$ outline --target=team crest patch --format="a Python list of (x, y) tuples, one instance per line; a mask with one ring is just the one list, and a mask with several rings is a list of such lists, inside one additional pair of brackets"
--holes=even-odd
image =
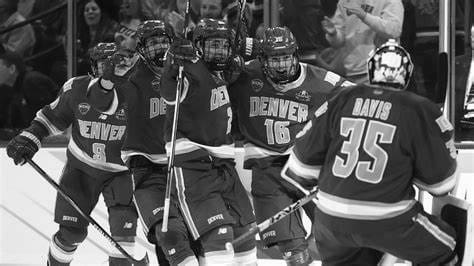
[(126, 120), (127, 118), (126, 112), (124, 107), (121, 107), (123, 108), (118, 109), (115, 114), (116, 119), (121, 120)]
[(302, 91), (297, 92), (295, 96), (296, 98), (297, 99), (301, 101), (306, 101), (306, 102), (310, 101), (311, 97), (311, 96), (306, 90), (302, 90)]
[(261, 91), (261, 88), (262, 90), (264, 84), (262, 80), (258, 79), (252, 79), (251, 81), (251, 85), (254, 91), (257, 92)]
[(157, 77), (151, 81), (151, 85), (153, 90), (158, 91), (159, 91), (160, 87), (160, 77)]
[(91, 106), (87, 103), (80, 103), (78, 106), (78, 108), (79, 112), (83, 115), (87, 114), (90, 109)]

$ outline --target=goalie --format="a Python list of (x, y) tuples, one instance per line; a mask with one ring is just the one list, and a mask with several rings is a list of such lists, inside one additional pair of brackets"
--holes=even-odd
[(413, 67), (409, 54), (393, 40), (379, 47), (368, 60), (369, 84), (362, 84), (344, 89), (316, 111), (316, 117), (305, 126), (296, 142), (289, 159), (282, 171), (282, 175), (291, 177), (304, 186), (311, 187), (318, 183), (319, 189), (314, 231), (318, 249), (322, 258), (323, 265), (377, 265), (385, 252), (421, 265), (454, 265), (457, 258), (455, 254), (456, 236), (454, 229), (442, 220), (425, 212), (422, 205), (416, 200), (413, 184), (435, 196), (445, 195), (453, 189), (456, 183), (456, 151), (453, 140), (453, 128), (436, 105), (424, 98), (404, 90), (409, 82)]

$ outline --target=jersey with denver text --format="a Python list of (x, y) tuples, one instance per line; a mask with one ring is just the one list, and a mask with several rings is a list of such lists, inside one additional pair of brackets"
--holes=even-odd
[(435, 104), (424, 98), (409, 92), (363, 85), (343, 89), (340, 94), (330, 100), (316, 111), (316, 117), (305, 128), (295, 142), (293, 153), (288, 160), (286, 174), (299, 176), (307, 179), (318, 178), (319, 192), (318, 209), (325, 215), (323, 220), (334, 225), (338, 225), (343, 228), (351, 225), (343, 220), (358, 221), (358, 229), (365, 228), (370, 231), (375, 224), (368, 221), (380, 221), (413, 214), (419, 206), (414, 198), (415, 194), (413, 184), (435, 195), (441, 195), (450, 191), (455, 185), (456, 151), (452, 137), (453, 127)]
[(253, 60), (245, 66), (244, 70), (237, 81), (231, 85), (231, 101), (238, 118), (238, 127), (247, 142), (245, 146), (245, 155), (246, 165), (252, 164), (253, 159), (264, 158), (268, 156), (289, 154), (296, 135), (311, 118), (315, 110), (328, 99), (329, 95), (335, 92), (337, 87), (347, 84), (346, 80), (335, 73), (300, 62), (300, 74), (295, 81), (282, 85), (275, 84), (266, 78), (262, 70), (259, 60)]
[(68, 159), (71, 164), (91, 174), (95, 174), (102, 171), (109, 172), (118, 172), (127, 170), (120, 156), (120, 151), (127, 129), (126, 125), (128, 113), (128, 103), (125, 101), (131, 98), (130, 89), (125, 79), (120, 79), (116, 84), (114, 91), (114, 98), (110, 108), (104, 112), (100, 112), (93, 107), (87, 97), (88, 91), (94, 86), (99, 86), (98, 79), (94, 79), (89, 76), (80, 76), (69, 80), (63, 86), (58, 97), (55, 101), (41, 109), (36, 115), (35, 120), (43, 124), (48, 130), (50, 135), (58, 134), (65, 130), (71, 125), (71, 137), (67, 149)]
[(130, 107), (127, 136), (126, 136), (122, 150), (122, 159), (126, 162), (133, 156), (138, 155), (143, 156), (154, 163), (163, 164), (167, 164), (164, 136), (164, 127), (166, 111), (166, 104), (164, 100), (160, 95), (160, 76), (155, 75), (149, 68), (141, 58), (135, 65), (130, 76), (129, 80), (137, 89), (136, 101), (130, 103)]
[[(176, 156), (184, 158), (198, 157), (205, 155), (211, 155), (222, 158), (233, 158), (234, 154), (230, 132), (231, 128), (232, 113), (229, 96), (226, 83), (219, 73), (210, 72), (201, 60), (196, 63), (185, 63), (184, 68), (184, 82), (180, 100), (179, 113), (176, 142)], [(166, 100), (169, 105), (167, 112), (167, 123), (165, 135), (169, 143), (171, 139), (174, 109), (174, 103), (176, 96), (176, 87), (177, 83), (176, 76), (177, 72), (175, 66), (169, 65), (164, 70), (161, 86), (161, 94)]]

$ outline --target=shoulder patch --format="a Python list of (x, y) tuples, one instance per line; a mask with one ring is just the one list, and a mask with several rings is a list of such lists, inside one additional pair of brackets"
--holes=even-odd
[(63, 93), (69, 91), (72, 87), (72, 85), (74, 81), (77, 78), (73, 77), (75, 78), (72, 78), (65, 82), (62, 88)]
[(325, 76), (323, 80), (329, 83), (334, 86), (336, 85), (336, 83), (342, 78), (339, 75), (333, 72), (329, 71), (327, 71)]
[(453, 130), (453, 126), (452, 125), (445, 116), (441, 115), (443, 116), (441, 116), (435, 120), (439, 127), (441, 131), (442, 132), (449, 131)]

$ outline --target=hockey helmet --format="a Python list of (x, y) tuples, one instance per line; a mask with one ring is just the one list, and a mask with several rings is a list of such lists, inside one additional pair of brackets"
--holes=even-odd
[(103, 62), (107, 59), (111, 58), (117, 51), (117, 47), (115, 43), (98, 43), (96, 46), (92, 47), (89, 51), (89, 55), (92, 72), (93, 77), (98, 77), (102, 75), (103, 71), (102, 66), (103, 68)]
[(193, 42), (201, 54), (204, 61), (210, 70), (224, 70), (231, 58), (232, 44), (234, 37), (234, 33), (223, 20), (212, 19), (210, 18), (206, 18), (200, 20), (193, 32)]
[(368, 69), (368, 76), (370, 84), (375, 84), (384, 85), (401, 89), (405, 89), (408, 84), (414, 68), (412, 61), (408, 52), (394, 40), (390, 39), (379, 47), (372, 51), (369, 57), (367, 65)]
[(271, 27), (266, 29), (263, 35), (261, 50), (259, 57), (259, 59), (262, 65), (264, 73), (274, 82), (278, 84), (284, 84), (292, 80), (297, 75), (299, 68), (299, 60), (297, 54), (298, 46), (295, 38), (290, 30), (286, 27)]
[(137, 50), (140, 55), (146, 62), (150, 66), (153, 71), (158, 71), (158, 69), (162, 67), (165, 59), (165, 55), (172, 41), (174, 35), (173, 30), (169, 24), (167, 24), (160, 20), (147, 20), (142, 23), (138, 26), (136, 34), (137, 40)]

